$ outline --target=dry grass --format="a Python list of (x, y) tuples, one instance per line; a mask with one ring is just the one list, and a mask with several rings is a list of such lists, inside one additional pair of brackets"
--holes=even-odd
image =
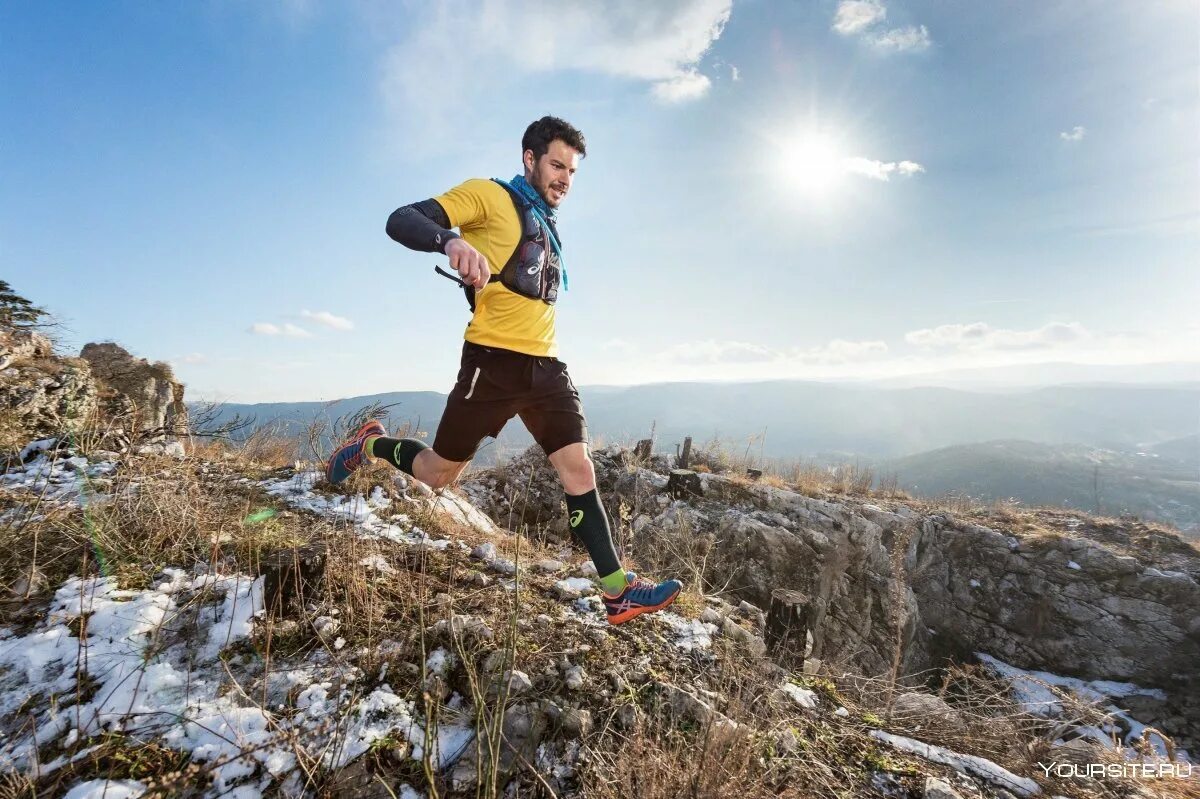
[[(0, 525), (0, 582), (10, 587), (32, 574), (43, 574), (47, 585), (54, 586), (70, 575), (94, 571), (116, 575), (129, 585), (144, 585), (165, 566), (189, 566), (200, 561), (257, 574), (262, 552), (294, 546), (309, 539), (307, 527), (294, 513), (281, 513), (255, 488), (232, 486), (217, 468), (206, 472), (202, 461), (149, 456), (127, 459), (112, 477), (88, 480), (83, 487), (85, 498), (104, 496), (96, 500), (85, 499), (84, 508), (50, 508), (39, 496), (21, 501), (19, 515)], [(275, 514), (262, 521), (250, 521), (251, 513), (264, 508)]]
[[(590, 691), (571, 700), (591, 709), (598, 728), (583, 740), (586, 755), (578, 774), (582, 795), (666, 797), (850, 797), (875, 795), (871, 776), (886, 771), (896, 783), (918, 796), (930, 764), (895, 753), (868, 737), (870, 729), (882, 726), (960, 751), (984, 756), (1028, 775), (1049, 734), (1044, 722), (1016, 711), (1000, 683), (971, 668), (947, 670), (939, 692), (961, 712), (967, 726), (950, 728), (935, 718), (885, 718), (901, 682), (894, 673), (877, 679), (796, 677), (822, 696), (820, 712), (802, 712), (769, 698), (779, 678), (719, 638), (712, 663), (667, 657), (671, 646), (647, 626), (591, 637), (560, 622), (562, 607), (542, 592), (555, 577), (522, 573), (513, 591), (481, 587), (475, 579), (481, 568), (463, 552), (361, 537), (349, 523), (314, 519), (276, 507), (255, 488), (233, 488), (228, 478), (248, 463), (260, 472), (294, 454), (265, 434), (260, 445), (216, 462), (159, 458), (130, 459), (104, 488), (112, 502), (0, 530), (0, 573), (6, 582), (36, 569), (52, 587), (68, 572), (104, 566), (130, 584), (141, 584), (162, 566), (201, 562), (255, 574), (265, 553), (313, 543), (326, 547), (327, 559), (322, 583), (289, 619), (270, 615), (245, 646), (262, 665), (259, 684), (230, 687), (266, 707), (265, 684), (272, 671), (319, 648), (337, 665), (377, 676), (386, 663), (392, 688), (415, 702), (426, 719), (451, 718), (446, 702), (452, 688), (473, 699), (479, 739), (479, 797), (502, 796), (500, 719), (514, 698), (492, 691), (496, 673), (514, 667), (533, 675), (549, 673), (568, 654), (591, 672), (644, 670), (647, 679), (610, 696)], [(51, 795), (72, 781), (101, 776), (155, 780), (161, 795), (174, 795), (203, 781), (205, 769), (149, 742), (111, 735), (94, 754), (36, 786), (11, 781), (12, 795)], [(684, 523), (656, 538), (656, 549), (633, 553), (652, 572), (684, 574), (696, 592), (682, 598), (675, 608), (688, 617), (703, 607), (699, 589), (716, 594), (724, 587), (702, 583), (711, 542)], [(391, 787), (407, 781), (432, 796), (447, 796), (446, 778), (428, 761), (411, 761), (398, 741), (382, 740), (360, 764), (365, 777)], [(718, 709), (751, 734), (728, 736), (716, 727), (670, 716), (655, 685), (661, 682), (719, 692)], [(299, 746), (295, 749), (309, 789), (319, 796), (347, 795), (350, 770), (331, 774)], [(408, 514), (428, 534), (475, 542), (483, 537), (427, 510)], [(458, 613), (481, 618), (495, 634), (488, 641), (457, 631), (441, 638), (427, 631)], [(343, 491), (368, 494), (376, 484), (393, 493), (395, 470), (381, 463), (358, 472)], [(555, 554), (517, 535), (496, 542), (503, 554), (521, 564)], [(458, 663), (443, 680), (425, 672), (426, 657), (438, 645), (455, 652)], [(1109, 782), (1083, 793), (1077, 784), (1054, 784), (1052, 792), (1074, 797), (1121, 796)], [(313, 627), (317, 617), (337, 616), (346, 646), (339, 648)], [(552, 795), (533, 768), (517, 767), (525, 795)], [(631, 702), (639, 706), (638, 722), (625, 730), (615, 723), (617, 708)], [(840, 482), (851, 491), (864, 479), (851, 470)], [(263, 507), (275, 513), (253, 523), (247, 517)], [(851, 712), (843, 721), (828, 712), (840, 704)], [(363, 567), (366, 559), (387, 564), (388, 571)], [(532, 623), (543, 612), (557, 623)], [(783, 475), (770, 474), (763, 481), (784, 482)]]
[(848, 463), (831, 466), (804, 459), (765, 459), (753, 451), (754, 445), (762, 443), (759, 437), (752, 437), (745, 448), (736, 448), (729, 442), (713, 439), (694, 451), (690, 467), (693, 471), (723, 474), (739, 481), (751, 468), (762, 470), (762, 476), (756, 481), (772, 487), (788, 489), (812, 497), (849, 496), (894, 499), (908, 499), (909, 495), (898, 487), (898, 477), (893, 474), (880, 476), (876, 487), (877, 478), (873, 469), (861, 463)]
[(2, 409), (0, 413), (0, 456), (6, 456), (15, 455), (29, 440), (28, 432), (20, 416), (9, 409)]
[(301, 437), (294, 435), (287, 435), (282, 432), (281, 426), (273, 424), (256, 427), (244, 441), (234, 442), (220, 438), (194, 440), (190, 454), (202, 460), (228, 462), (247, 470), (271, 470), (295, 465), (301, 458)]
[(651, 546), (639, 547), (634, 536), (634, 545), (628, 550), (630, 555), (629, 562), (649, 574), (678, 576), (685, 584), (684, 593), (677, 602), (682, 602), (702, 605), (703, 594), (723, 594), (726, 585), (714, 585), (705, 577), (711, 573), (707, 563), (715, 541), (714, 536), (694, 530), (686, 516), (680, 515), (674, 525), (656, 527)]

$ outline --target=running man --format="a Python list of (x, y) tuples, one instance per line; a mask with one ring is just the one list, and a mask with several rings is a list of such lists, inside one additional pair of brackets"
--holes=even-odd
[(566, 273), (555, 213), (569, 192), (580, 160), (587, 154), (582, 132), (557, 117), (546, 116), (530, 124), (522, 139), (523, 172), (509, 181), (472, 179), (435, 198), (403, 206), (390, 215), (386, 229), (390, 238), (415, 251), (447, 254), (474, 312), (465, 332), (460, 369), (431, 447), (419, 440), (388, 438), (381, 422), (368, 422), (334, 452), (325, 469), (330, 483), (341, 483), (369, 457), (382, 459), (436, 490), (459, 478), (485, 437), (495, 437), (512, 416), (518, 415), (556, 469), (565, 492), (571, 530), (586, 547), (599, 575), (609, 623), (620, 624), (644, 613), (664, 609), (676, 599), (683, 585), (675, 579), (655, 584), (623, 569), (615, 550), (607, 517), (598, 494), (582, 404), (564, 363), (556, 358), (555, 307), (560, 280), (566, 287)]

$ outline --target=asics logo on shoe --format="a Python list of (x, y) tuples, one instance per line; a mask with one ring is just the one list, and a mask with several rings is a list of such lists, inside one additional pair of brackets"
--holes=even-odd
[(578, 526), (582, 521), (584, 514), (584, 510), (580, 509), (573, 512), (570, 517), (570, 526), (573, 528)]

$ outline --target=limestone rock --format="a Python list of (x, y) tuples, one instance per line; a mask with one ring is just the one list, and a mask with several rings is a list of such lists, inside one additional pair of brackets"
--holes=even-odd
[[(1200, 615), (1200, 552), (1176, 554), (1175, 571), (1152, 567), (1105, 544), (1087, 539), (1033, 539), (1013, 545), (1014, 539), (1002, 531), (980, 525), (958, 523), (940, 514), (924, 519), (910, 547), (911, 572), (922, 620), (939, 631), (937, 639), (949, 643), (947, 654), (968, 658), (971, 652), (952, 648), (957, 641), (1015, 666), (1088, 679), (1125, 681), (1169, 692), (1193, 730), (1200, 728), (1200, 704), (1194, 689), (1200, 654), (1200, 638), (1193, 626)], [(986, 591), (972, 589), (967, 576), (993, 588)], [(1169, 734), (1188, 735), (1186, 728), (1166, 730)], [(1067, 568), (1068, 559), (1081, 565), (1079, 570)]]
[(61, 358), (54, 355), (49, 342), (44, 336), (30, 331), (0, 331), (0, 357), (7, 359), (7, 365), (0, 372), (0, 410), (4, 423), (0, 433), (11, 442), (23, 442), (50, 437), (67, 437), (79, 431), (90, 421), (96, 409), (98, 390), (87, 361), (71, 358)]
[[(497, 761), (498, 784), (504, 785), (515, 771), (520, 768), (522, 763), (534, 762), (537, 748), (546, 733), (547, 721), (544, 711), (536, 704), (529, 701), (510, 706), (505, 712), (502, 724), (502, 740)], [(469, 745), (448, 776), (452, 791), (469, 793), (476, 783), (480, 760), (480, 748), (487, 745), (477, 738), (475, 744)], [(488, 757), (486, 751), (482, 755)]]
[(86, 343), (79, 356), (89, 363), (93, 373), (103, 392), (103, 399), (111, 415), (127, 417), (130, 431), (136, 435), (154, 438), (184, 434), (187, 428), (187, 411), (183, 400), (184, 386), (176, 381), (171, 367), (164, 362), (153, 363), (134, 356), (116, 343)]
[(681, 719), (689, 719), (714, 732), (731, 733), (739, 731), (740, 725), (720, 712), (709, 702), (690, 692), (669, 683), (659, 683), (658, 686), (672, 715)]
[(892, 709), (893, 720), (910, 728), (917, 726), (924, 728), (934, 726), (954, 734), (963, 734), (966, 730), (966, 724), (960, 713), (938, 697), (931, 694), (910, 692), (900, 694), (895, 698)]
[(766, 654), (767, 646), (764, 640), (727, 617), (722, 624), (722, 633), (727, 637), (737, 642), (744, 647), (747, 653), (754, 658), (763, 658)]
[(571, 737), (577, 738), (587, 736), (592, 730), (594, 725), (591, 713), (587, 710), (577, 709), (568, 709), (562, 715), (560, 721), (564, 733)]
[(962, 799), (961, 795), (951, 787), (949, 783), (942, 779), (935, 777), (927, 777), (924, 787), (924, 795), (926, 799)]

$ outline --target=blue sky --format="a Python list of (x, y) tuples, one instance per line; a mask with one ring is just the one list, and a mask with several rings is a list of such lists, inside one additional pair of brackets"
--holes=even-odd
[(115, 339), (140, 356), (172, 362), (192, 395), (247, 401), (324, 399), (394, 390), (450, 388), (467, 313), (460, 293), (432, 272), (440, 257), (407, 251), (384, 236), (384, 222), (394, 207), (439, 193), (465, 178), (513, 175), (524, 125), (547, 112), (563, 116), (585, 131), (590, 148), (561, 216), (572, 287), (560, 297), (558, 338), (577, 383), (631, 383), (672, 379), (849, 378), (1026, 362), (1134, 363), (1199, 359), (1200, 161), (1200, 13), (1193, 2), (1138, 3), (740, 2), (697, 0), (654, 3), (265, 3), (226, 2), (0, 5), (0, 253), (4, 280), (66, 321), (65, 346)]

